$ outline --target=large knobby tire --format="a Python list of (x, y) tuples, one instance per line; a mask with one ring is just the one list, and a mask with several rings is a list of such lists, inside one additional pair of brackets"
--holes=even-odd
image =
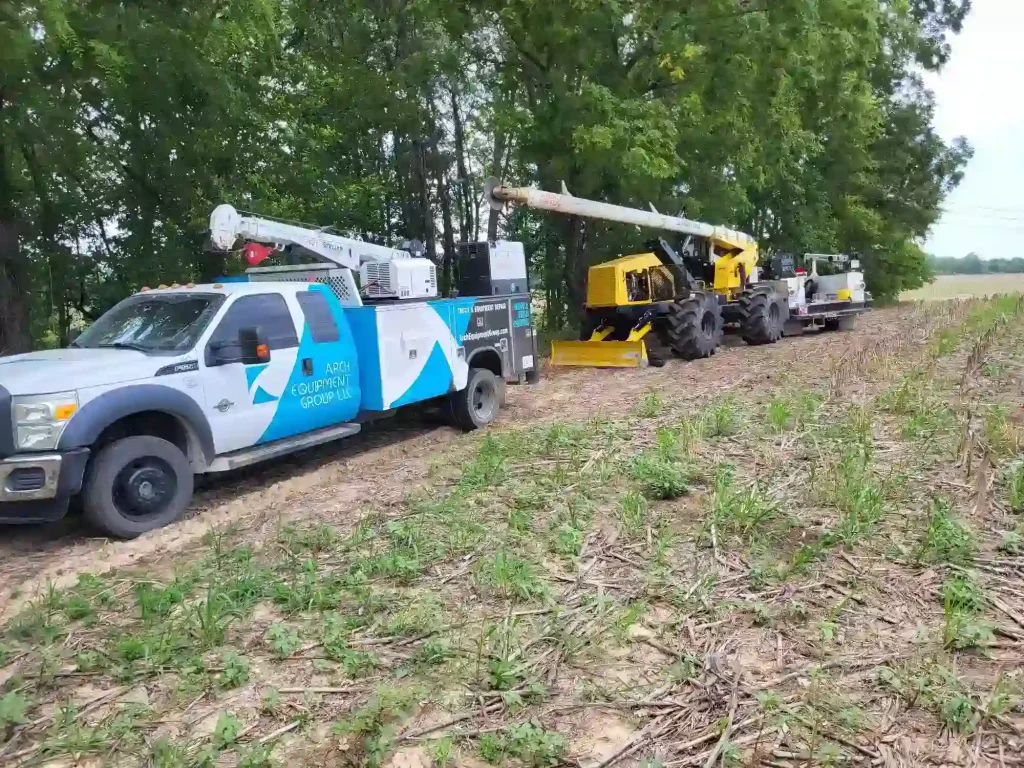
[(743, 292), (739, 301), (740, 330), (742, 339), (749, 345), (773, 344), (781, 340), (788, 315), (788, 306), (771, 291), (752, 289)]
[(678, 356), (687, 360), (695, 360), (709, 357), (716, 352), (721, 342), (723, 331), (721, 308), (716, 296), (694, 291), (688, 298), (678, 300), (672, 304), (662, 321), (661, 328), (664, 342)]
[(471, 367), (466, 389), (451, 394), (451, 403), (453, 420), (456, 426), (465, 431), (472, 431), (485, 427), (495, 420), (500, 409), (502, 398), (502, 383), (494, 373), (489, 370)]
[(85, 517), (93, 526), (112, 536), (123, 539), (131, 539), (151, 530), (163, 527), (177, 520), (184, 512), (193, 496), (194, 474), (187, 458), (181, 450), (171, 442), (153, 436), (138, 436), (118, 440), (101, 449), (87, 469), (82, 502)]

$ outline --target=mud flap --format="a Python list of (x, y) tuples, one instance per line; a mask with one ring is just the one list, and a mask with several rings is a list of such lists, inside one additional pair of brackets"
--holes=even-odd
[(633, 368), (646, 367), (649, 363), (645, 341), (552, 341), (551, 365), (556, 366), (565, 366), (623, 368)]

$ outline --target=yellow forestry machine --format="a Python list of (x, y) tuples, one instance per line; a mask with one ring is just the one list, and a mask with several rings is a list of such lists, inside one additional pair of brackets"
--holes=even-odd
[(835, 330), (852, 328), (857, 315), (870, 311), (872, 303), (860, 271), (820, 276), (816, 268), (820, 260), (857, 269), (860, 264), (843, 255), (807, 254), (812, 272), (797, 268), (793, 257), (779, 253), (766, 268), (759, 267), (758, 243), (744, 233), (691, 220), (663, 215), (652, 207), (650, 212), (574, 197), (565, 189), (559, 194), (528, 188), (511, 188), (492, 178), (486, 185), (485, 196), (493, 210), (501, 210), (506, 204), (675, 232), (685, 237), (677, 251), (664, 237), (648, 242), (646, 251), (590, 267), (588, 276), (587, 301), (580, 342), (557, 341), (552, 344), (553, 366), (636, 367), (661, 364), (670, 355), (689, 360), (709, 357), (717, 351), (725, 332), (738, 334), (750, 345), (773, 344), (784, 335), (796, 335), (811, 327)]

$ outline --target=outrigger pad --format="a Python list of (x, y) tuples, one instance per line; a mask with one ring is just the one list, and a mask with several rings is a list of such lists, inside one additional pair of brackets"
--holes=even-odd
[(649, 363), (646, 347), (644, 341), (552, 341), (551, 365), (557, 366), (624, 368), (633, 368), (646, 367)]

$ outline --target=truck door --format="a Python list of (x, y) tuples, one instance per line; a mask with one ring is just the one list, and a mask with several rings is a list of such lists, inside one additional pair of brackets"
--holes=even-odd
[[(284, 296), (275, 292), (239, 296), (230, 306), (208, 340), (204, 362), (203, 382), (209, 418), (217, 454), (229, 453), (258, 444), (275, 417), (282, 395), (298, 359), (299, 343), (292, 312)], [(242, 363), (240, 346), (238, 342), (240, 328), (261, 327), (266, 335), (272, 358), (268, 364), (247, 366)]]
[[(297, 360), (283, 389), (274, 417), (260, 438), (260, 442), (270, 442), (288, 437), (350, 422), (356, 417), (361, 407), (358, 355), (349, 324), (340, 301), (327, 285), (311, 284), (308, 289), (294, 294), (297, 324), (302, 328)], [(256, 386), (260, 385), (262, 377), (256, 380)]]

